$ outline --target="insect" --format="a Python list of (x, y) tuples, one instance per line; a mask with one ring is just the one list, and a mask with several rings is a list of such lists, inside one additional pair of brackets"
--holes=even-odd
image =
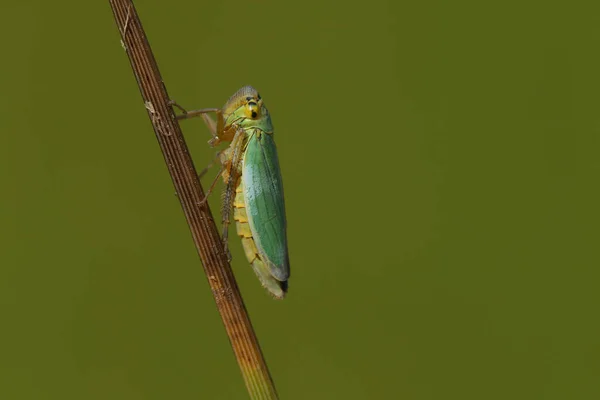
[[(224, 178), (225, 186), (222, 199), (223, 247), (231, 260), (228, 246), (228, 228), (232, 209), (238, 234), (241, 238), (245, 255), (262, 284), (275, 298), (281, 299), (286, 295), (290, 273), (287, 243), (285, 208), (282, 181), (274, 137), (274, 130), (269, 113), (259, 93), (252, 86), (244, 86), (231, 96), (222, 109), (214, 108), (201, 109), (187, 112), (174, 102), (170, 103), (184, 111), (176, 118), (183, 119), (201, 116), (212, 134), (209, 144), (212, 148), (223, 142), (228, 142), (229, 146), (216, 154), (222, 166), (201, 203), (205, 203), (220, 177)], [(216, 114), (216, 121), (209, 116), (210, 112)], [(199, 176), (204, 175), (212, 163)]]

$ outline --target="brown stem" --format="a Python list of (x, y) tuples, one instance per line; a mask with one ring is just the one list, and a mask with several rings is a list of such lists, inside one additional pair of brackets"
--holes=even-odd
[(232, 271), (223, 250), (223, 246), (208, 205), (199, 205), (204, 196), (198, 177), (175, 114), (169, 103), (169, 98), (159, 72), (158, 67), (135, 8), (131, 0), (109, 0), (122, 40), (122, 45), (128, 56), (145, 105), (187, 221), (217, 306), (251, 398), (256, 399), (277, 399), (277, 394)]

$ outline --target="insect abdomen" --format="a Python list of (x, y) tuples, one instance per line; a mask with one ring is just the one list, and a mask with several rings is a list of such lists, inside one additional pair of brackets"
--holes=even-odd
[(246, 212), (246, 205), (243, 192), (244, 190), (241, 178), (236, 190), (235, 197), (233, 204), (234, 218), (236, 222), (236, 229), (238, 234), (241, 238), (245, 254), (253, 269), (264, 287), (275, 297), (280, 299), (285, 296), (285, 291), (287, 286), (287, 282), (280, 282), (272, 276), (266, 264), (262, 261), (257, 249), (256, 244), (251, 231)]

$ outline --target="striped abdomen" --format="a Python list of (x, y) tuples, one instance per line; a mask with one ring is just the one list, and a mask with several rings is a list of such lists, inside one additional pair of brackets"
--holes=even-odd
[[(244, 197), (244, 187), (241, 178), (235, 190), (235, 198), (233, 203), (234, 217), (238, 234), (241, 238), (245, 254), (248, 260), (264, 287), (268, 290), (277, 298), (283, 298), (285, 295), (285, 288), (286, 282), (280, 282), (272, 276), (267, 266), (262, 260), (257, 248), (248, 220), (246, 209), (246, 203)], [(282, 290), (282, 284), (284, 287)]]

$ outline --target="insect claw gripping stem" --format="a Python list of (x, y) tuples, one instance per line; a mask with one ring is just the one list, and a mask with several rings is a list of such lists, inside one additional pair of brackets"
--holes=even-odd
[[(178, 108), (183, 114), (184, 115), (188, 114), (187, 113), (187, 110), (186, 110), (175, 101), (173, 100), (169, 100), (168, 105)], [(179, 120), (179, 116), (177, 116), (178, 118)]]

